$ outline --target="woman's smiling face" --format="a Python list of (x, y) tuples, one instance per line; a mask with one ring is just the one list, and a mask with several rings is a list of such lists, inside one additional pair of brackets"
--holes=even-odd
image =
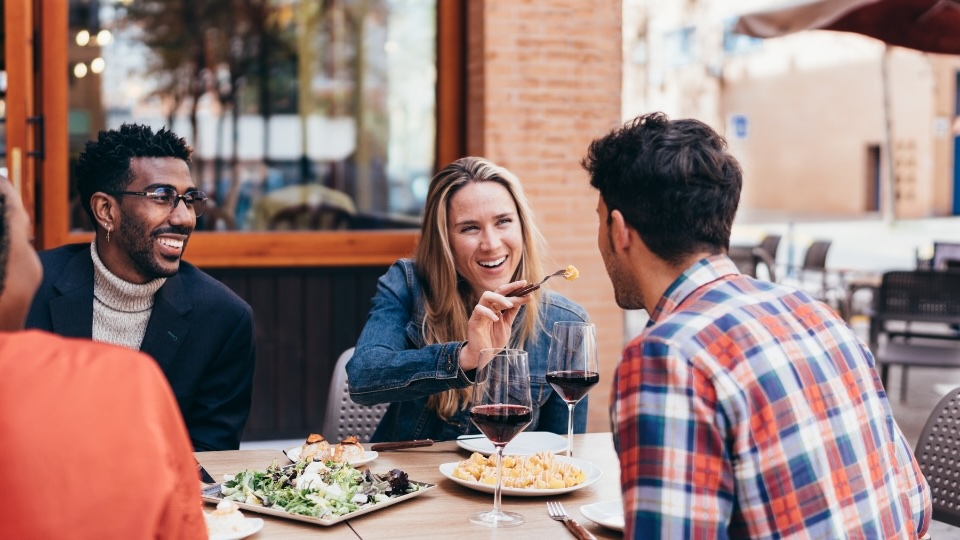
[(477, 297), (487, 290), (492, 290), (511, 281), (520, 262), (523, 251), (523, 233), (516, 205), (509, 191), (501, 184), (491, 181), (467, 183), (449, 199), (447, 215), (448, 240), (452, 250), (457, 273), (468, 282)]

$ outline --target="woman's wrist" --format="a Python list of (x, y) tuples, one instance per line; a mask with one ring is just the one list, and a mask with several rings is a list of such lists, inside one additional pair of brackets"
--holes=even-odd
[(479, 356), (478, 351), (473, 351), (469, 341), (464, 341), (460, 349), (459, 364), (461, 369), (465, 372), (474, 370), (477, 368), (479, 361)]

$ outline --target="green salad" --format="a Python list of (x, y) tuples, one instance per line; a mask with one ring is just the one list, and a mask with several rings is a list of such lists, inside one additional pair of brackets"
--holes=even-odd
[(388, 499), (397, 497), (420, 490), (420, 485), (408, 481), (407, 474), (397, 468), (382, 476), (369, 471), (361, 472), (346, 463), (301, 461), (291, 466), (281, 467), (275, 462), (265, 470), (246, 470), (220, 485), (224, 499), (282, 510), (290, 513), (320, 518), (341, 516)]

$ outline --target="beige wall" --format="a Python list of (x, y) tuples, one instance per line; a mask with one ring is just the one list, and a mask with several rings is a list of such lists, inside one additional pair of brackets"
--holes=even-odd
[(601, 363), (601, 384), (590, 394), (590, 431), (609, 431), (608, 407), (611, 376), (623, 343), (623, 312), (617, 307), (596, 244), (596, 195), (579, 163), (590, 141), (618, 125), (621, 114), (621, 0), (470, 0), (468, 16), (468, 153), (485, 156), (513, 171), (522, 179), (541, 228), (551, 246), (546, 266), (551, 269), (574, 264), (582, 275), (577, 281), (554, 283), (554, 288), (584, 306), (597, 326)]
[[(624, 0), (625, 117), (660, 109), (675, 117), (697, 117), (727, 134), (732, 150), (745, 166), (745, 181), (742, 210), (764, 210), (763, 215), (831, 214), (853, 217), (866, 215), (868, 171), (867, 148), (874, 144), (884, 148), (885, 138), (882, 62), (886, 53), (889, 67), (888, 83), (896, 199), (896, 218), (911, 218), (950, 214), (953, 189), (953, 137), (944, 127), (954, 122), (956, 78), (960, 57), (925, 54), (902, 48), (890, 48), (887, 54), (881, 42), (852, 33), (814, 31), (766, 40), (752, 50), (729, 54), (723, 50), (723, 22), (742, 13), (781, 3), (774, 0), (700, 0), (696, 2), (663, 3), (651, 0)], [(672, 64), (666, 36), (684, 26), (696, 28), (694, 61), (680, 65)], [(728, 125), (732, 113), (747, 116), (750, 134), (742, 140), (735, 137)], [(885, 152), (881, 157), (881, 170), (885, 175), (889, 168)]]

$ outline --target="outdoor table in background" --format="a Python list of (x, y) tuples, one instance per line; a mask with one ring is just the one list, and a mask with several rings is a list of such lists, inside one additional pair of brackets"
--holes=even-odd
[[(600, 526), (586, 519), (578, 512), (581, 506), (620, 498), (619, 465), (610, 433), (591, 433), (574, 436), (574, 455), (602, 469), (603, 475), (597, 482), (580, 490), (555, 496), (539, 497), (503, 496), (503, 509), (519, 512), (527, 521), (517, 528), (497, 530), (471, 524), (467, 519), (470, 513), (492, 508), (494, 495), (463, 487), (444, 477), (439, 471), (440, 464), (466, 459), (471, 454), (451, 441), (416, 449), (380, 452), (378, 458), (366, 466), (380, 474), (398, 468), (406, 472), (411, 480), (437, 484), (437, 488), (420, 496), (329, 527), (320, 526), (244, 511), (245, 516), (264, 518), (264, 528), (252, 538), (316, 538), (318, 534), (328, 538), (372, 539), (421, 538), (457, 538), (461, 540), (480, 538), (574, 538), (563, 524), (550, 518), (546, 510), (546, 501), (560, 501), (568, 514), (599, 538), (621, 538), (620, 533)], [(197, 459), (216, 480), (221, 481), (224, 474), (251, 468), (264, 469), (276, 458), (282, 464), (290, 463), (280, 450), (241, 450), (233, 451), (195, 453)], [(213, 506), (206, 503), (204, 511), (211, 511)]]

